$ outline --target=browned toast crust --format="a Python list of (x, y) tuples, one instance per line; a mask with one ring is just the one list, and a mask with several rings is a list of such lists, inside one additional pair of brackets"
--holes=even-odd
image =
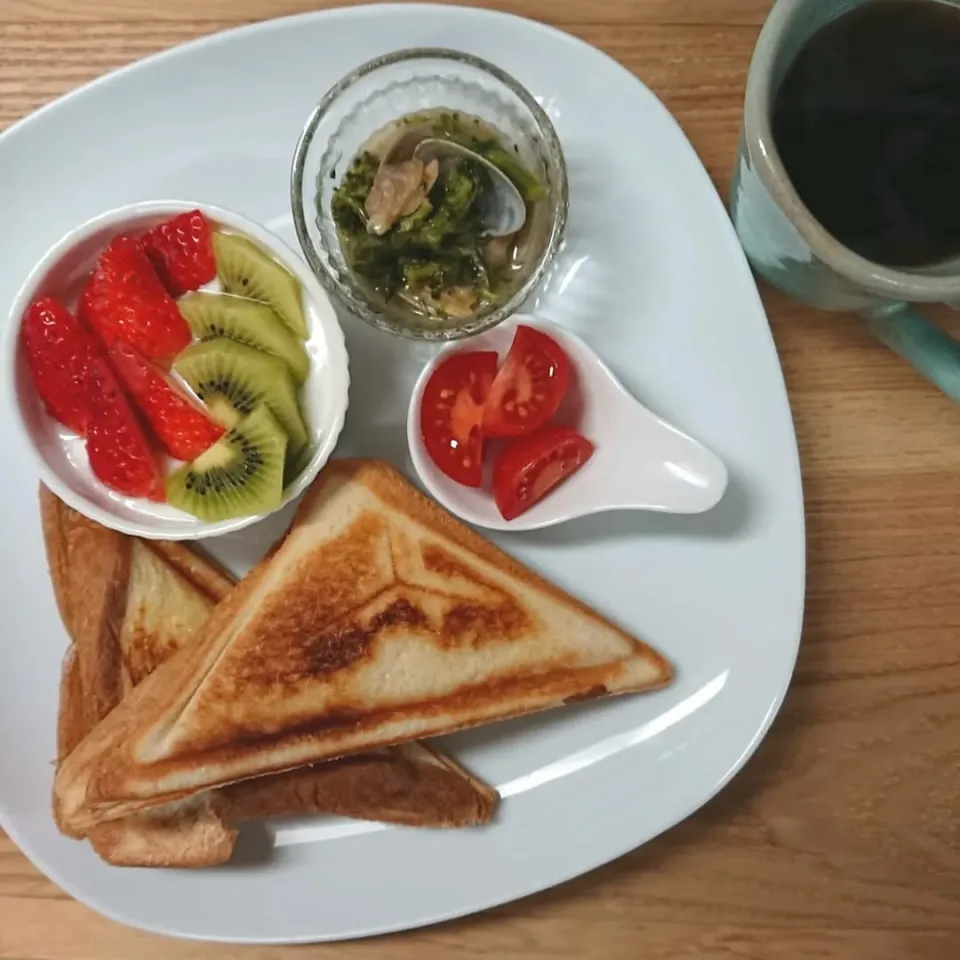
[[(89, 732), (122, 701), (124, 694), (124, 657), (118, 638), (126, 599), (131, 557), (131, 539), (105, 528), (74, 511), (42, 485), (39, 491), (41, 520), (53, 588), (61, 617), (72, 641), (63, 660), (57, 723), (57, 760), (58, 768)], [(143, 865), (162, 863), (165, 858), (179, 866), (219, 863), (230, 856), (236, 831), (219, 822), (211, 808), (184, 816), (141, 818), (135, 824), (124, 821), (94, 826), (87, 837), (101, 856), (110, 863), (139, 863), (138, 857), (147, 858)], [(232, 584), (225, 573), (180, 544), (152, 543), (148, 546), (165, 559), (185, 580), (215, 602)], [(54, 804), (59, 828), (80, 838), (61, 823)]]
[(84, 712), (82, 688), (75, 648), (71, 643), (63, 659), (61, 674), (57, 734), (57, 766), (79, 745), (89, 728)]
[(225, 823), (219, 803), (214, 792), (141, 813), (133, 817), (99, 824), (89, 831), (88, 841), (102, 859), (115, 866), (167, 867), (185, 868), (213, 866), (228, 862), (232, 854), (239, 830)]
[[(520, 583), (533, 587), (563, 604), (573, 606), (582, 613), (601, 623), (633, 644), (640, 643), (616, 624), (521, 563), (467, 526), (411, 485), (401, 473), (389, 463), (374, 459), (353, 458), (329, 461), (321, 475), (322, 482), (329, 482), (335, 478), (362, 484), (388, 505), (407, 514), (418, 523), (475, 555)], [(671, 664), (657, 651), (643, 644), (647, 654), (656, 664), (666, 683), (672, 678)], [(308, 513), (314, 499), (322, 495), (323, 483), (314, 483), (298, 506), (297, 517)]]
[[(290, 590), (262, 593), (274, 560), (266, 558), (214, 612), (198, 645), (175, 656), (132, 694), (104, 726), (86, 740), (60, 778), (61, 796), (78, 822), (112, 818), (168, 800), (187, 782), (195, 789), (226, 784), (252, 776), (245, 762), (255, 756), (257, 776), (540, 710), (571, 700), (659, 687), (671, 681), (671, 667), (664, 657), (468, 529), (417, 491), (392, 467), (380, 461), (345, 460), (329, 462), (300, 505), (291, 536), (309, 523), (317, 499), (339, 485), (366, 488), (390, 510), (475, 557), (495, 573), (529, 589), (603, 633), (606, 643), (620, 652), (592, 665), (546, 652), (534, 671), (508, 672), (491, 679), (462, 683), (446, 695), (388, 705), (348, 704), (282, 727), (254, 726), (232, 714), (222, 742), (215, 741), (205, 720), (179, 735), (175, 751), (149, 764), (135, 760), (132, 748), (154, 729), (170, 730), (203, 682), (207, 704), (231, 704), (265, 675), (280, 697), (290, 676), (302, 670), (307, 677), (344, 677), (390, 623), (421, 630), (417, 635), (444, 647), (446, 629), (452, 631), (450, 641), (463, 648), (507, 641), (532, 627), (516, 597), (490, 604), (492, 586), (475, 569), (443, 567), (458, 562), (452, 552), (432, 548), (433, 573), (466, 582), (464, 589), (483, 598), (475, 604), (453, 595), (441, 631), (425, 621), (425, 606), (405, 601), (410, 584), (397, 602), (376, 606), (402, 578), (395, 556), (393, 582), (365, 560), (371, 550), (386, 550), (376, 528), (376, 509), (360, 515), (341, 541), (323, 539), (313, 558), (308, 547), (290, 547), (292, 570), (284, 566), (281, 584), (294, 583)], [(235, 627), (243, 622), (243, 649), (261, 657), (255, 676), (243, 677), (217, 669)], [(307, 646), (284, 652), (281, 640), (298, 644), (305, 637)], [(322, 634), (329, 623), (340, 624), (332, 634)], [(249, 608), (257, 614), (254, 622), (247, 623)], [(369, 629), (370, 641), (357, 634)], [(358, 657), (354, 648), (367, 644)]]
[[(281, 815), (329, 813), (421, 826), (462, 826), (488, 821), (499, 799), (495, 791), (473, 778), (457, 764), (423, 745), (413, 744), (408, 748), (354, 760), (348, 769), (338, 769), (338, 764), (320, 765), (249, 781), (229, 794), (213, 790), (190, 800), (176, 800), (139, 814), (93, 825), (85, 835), (102, 859), (116, 865), (191, 867), (225, 863), (232, 851), (237, 830), (227, 824)], [(64, 659), (58, 721), (58, 767), (88, 734), (123, 698), (123, 655), (117, 637), (119, 626), (115, 618), (85, 616), (82, 611), (92, 592), (105, 598), (101, 607), (123, 610), (130, 559), (129, 538), (108, 531), (69, 508), (45, 488), (40, 488), (40, 506), (51, 578), (62, 619), (73, 641)], [(213, 604), (223, 600), (235, 587), (230, 575), (205, 556), (182, 544), (163, 541), (139, 541)], [(79, 662), (85, 655), (96, 696), (93, 700), (86, 697)], [(162, 650), (146, 648), (138, 652), (146, 655), (146, 674), (152, 671)], [(128, 660), (126, 666), (134, 685), (141, 677)], [(62, 830), (78, 838), (83, 834), (58, 821)]]
[(339, 761), (300, 768), (280, 775), (255, 778), (224, 787), (219, 792), (222, 799), (221, 815), (226, 822), (234, 823), (280, 816), (316, 813), (352, 816), (358, 807), (374, 815), (370, 818), (409, 826), (458, 827), (486, 823), (500, 800), (495, 790), (477, 780), (447, 757), (438, 754), (425, 744), (415, 743), (393, 750), (373, 751)]
[(91, 729), (122, 700), (122, 654), (117, 639), (124, 604), (126, 578), (129, 570), (130, 546), (127, 538), (90, 521), (69, 508), (45, 488), (41, 486), (40, 499), (42, 525), (53, 587), (62, 619), (74, 643), (80, 688), (83, 692), (82, 709), (68, 704), (68, 714), (75, 720), (82, 718), (86, 730)]
[[(77, 742), (123, 699), (124, 657), (118, 639), (126, 601), (127, 581), (130, 570), (131, 539), (112, 531), (74, 511), (41, 484), (39, 495), (42, 525), (50, 573), (59, 612), (73, 644), (76, 676), (63, 690), (69, 695), (61, 698), (60, 726), (79, 723), (84, 729), (71, 737)], [(187, 583), (215, 604), (233, 588), (233, 579), (212, 560), (179, 543), (160, 541), (139, 541), (172, 567)], [(83, 690), (80, 707), (69, 696)]]
[(227, 596), (234, 587), (235, 582), (231, 575), (207, 554), (199, 555), (195, 548), (186, 546), (178, 542), (154, 540), (140, 541), (168, 563), (167, 564), (213, 602), (218, 603)]

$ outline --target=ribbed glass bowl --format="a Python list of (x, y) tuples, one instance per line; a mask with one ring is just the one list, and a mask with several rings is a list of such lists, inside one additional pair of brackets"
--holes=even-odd
[[(567, 174), (560, 142), (546, 113), (526, 89), (496, 66), (472, 55), (441, 48), (421, 48), (398, 51), (363, 64), (330, 89), (311, 114), (296, 149), (291, 178), (292, 215), (303, 252), (316, 277), (347, 310), (378, 328), (413, 339), (452, 340), (485, 332), (518, 310), (544, 277), (560, 245), (566, 222), (568, 202)], [(331, 212), (332, 193), (354, 157), (372, 134), (405, 114), (439, 108), (462, 111), (480, 117), (507, 137), (526, 166), (538, 176), (549, 191), (541, 215), (546, 217), (537, 245), (530, 253), (527, 269), (505, 302), (482, 307), (467, 318), (429, 319), (379, 300), (352, 276), (345, 259)]]

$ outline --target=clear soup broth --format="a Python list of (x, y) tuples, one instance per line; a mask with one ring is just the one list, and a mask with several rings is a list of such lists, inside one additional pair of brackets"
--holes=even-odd
[[(405, 115), (376, 131), (354, 157), (333, 194), (332, 213), (346, 263), (356, 281), (391, 313), (405, 315), (420, 325), (444, 325), (464, 320), (508, 300), (528, 277), (547, 240), (549, 221), (546, 186), (523, 161), (519, 149), (502, 132), (476, 115), (442, 108)], [(447, 139), (469, 148), (501, 170), (516, 186), (524, 201), (527, 215), (522, 229), (506, 237), (486, 237), (479, 217), (484, 190), (492, 189), (489, 171), (471, 158), (446, 158), (423, 163), (413, 157), (417, 145), (426, 138)]]

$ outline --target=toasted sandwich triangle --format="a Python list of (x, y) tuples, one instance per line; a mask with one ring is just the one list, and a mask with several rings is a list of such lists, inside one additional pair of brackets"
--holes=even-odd
[[(234, 581), (211, 561), (183, 544), (124, 537), (81, 516), (43, 487), (39, 499), (45, 542), (56, 599), (72, 642), (64, 662), (58, 722), (58, 763), (63, 763), (87, 734), (137, 685), (181, 648), (195, 643), (195, 635), (214, 609), (234, 588)], [(387, 749), (352, 758), (349, 764), (329, 763), (247, 781), (225, 791), (207, 791), (127, 817), (96, 824), (86, 837), (104, 860), (121, 865), (186, 867), (224, 862), (231, 854), (236, 834), (235, 825), (246, 820), (289, 815), (333, 814), (422, 826), (460, 826), (487, 821), (498, 801), (494, 791), (428, 745), (413, 742), (402, 749)]]
[(288, 538), (215, 612), (196, 648), (178, 655), (141, 685), (62, 768), (57, 787), (67, 817), (106, 819), (200, 789), (554, 707), (570, 700), (656, 688), (670, 681), (670, 667), (660, 655), (513, 560), (420, 495), (394, 469), (379, 461), (330, 462), (303, 500)]

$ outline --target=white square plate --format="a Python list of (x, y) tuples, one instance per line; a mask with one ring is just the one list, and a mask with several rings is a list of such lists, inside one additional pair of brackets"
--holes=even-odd
[[(202, 871), (125, 870), (106, 866), (87, 847), (58, 835), (49, 812), (60, 660), (66, 643), (47, 574), (36, 505), (36, 478), (6, 409), (0, 413), (0, 445), (7, 455), (0, 495), (3, 634), (0, 650), (0, 821), (38, 866), (75, 897), (115, 919), (155, 931), (196, 938), (252, 942), (324, 941), (407, 928), (483, 909), (573, 877), (642, 844), (695, 811), (740, 768), (765, 733), (789, 684), (800, 636), (804, 583), (803, 507), (795, 437), (779, 364), (757, 292), (722, 203), (675, 120), (640, 82), (603, 54), (546, 26), (480, 10), (391, 6), (348, 9), (265, 23), (201, 40), (108, 76), (43, 110), (0, 136), (0, 208), (5, 212), (1, 302), (8, 305), (37, 258), (68, 229), (103, 210), (140, 199), (186, 198), (241, 211), (295, 244), (288, 199), (289, 166), (298, 134), (315, 101), (344, 73), (371, 57), (406, 46), (452, 46), (488, 58), (516, 76), (546, 107), (562, 139), (569, 167), (571, 203), (568, 238), (551, 275), (529, 311), (568, 326), (598, 351), (632, 392), (661, 415), (715, 450), (730, 468), (731, 484), (720, 506), (704, 516), (608, 515), (535, 533), (498, 535), (501, 546), (663, 651), (677, 667), (676, 681), (666, 690), (562, 711), (453, 736), (442, 745), (505, 796), (497, 821), (485, 829), (431, 832), (325, 819), (269, 823), (243, 840), (235, 865)], [(353, 381), (347, 422), (338, 453), (384, 455), (412, 475), (403, 432), (409, 389), (433, 348), (395, 339), (344, 317)], [(237, 572), (245, 570), (279, 530), (273, 521), (218, 540), (213, 550)]]

